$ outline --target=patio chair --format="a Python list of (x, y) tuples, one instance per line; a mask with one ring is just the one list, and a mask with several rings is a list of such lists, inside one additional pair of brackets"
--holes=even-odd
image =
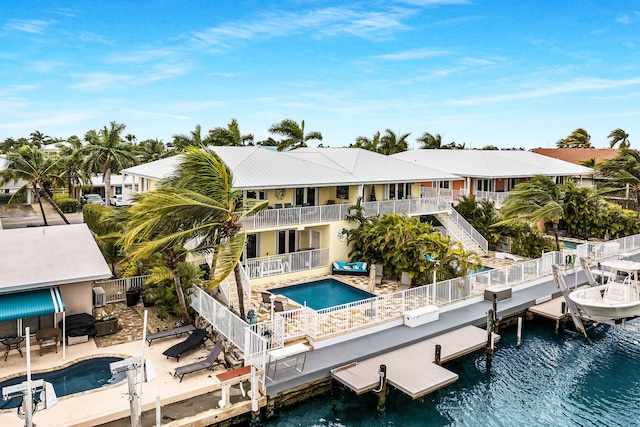
[(172, 357), (178, 359), (175, 361), (179, 361), (180, 357), (185, 353), (193, 350), (204, 344), (208, 337), (207, 332), (203, 329), (196, 329), (183, 341), (167, 349), (163, 353), (168, 359)]
[(270, 308), (271, 302), (271, 296), (274, 295), (269, 292), (265, 291), (263, 291), (262, 293), (261, 291), (261, 296), (262, 300), (260, 306), (264, 305), (267, 307), (265, 308)]
[(293, 203), (285, 203), (284, 206), (284, 208), (291, 208), (293, 207), (292, 204)]
[(55, 351), (57, 353), (58, 342), (60, 341), (61, 333), (58, 328), (46, 328), (36, 331), (36, 339), (40, 348), (39, 349), (40, 356), (44, 353), (50, 351)]
[(206, 369), (210, 369), (222, 363), (218, 360), (219, 356), (222, 352), (223, 348), (222, 342), (217, 342), (205, 360), (189, 364), (176, 368), (174, 373), (174, 377), (179, 377), (181, 383), (185, 374), (191, 373), (199, 371)]
[(275, 209), (282, 209), (283, 205), (280, 203), (275, 203), (274, 205)]

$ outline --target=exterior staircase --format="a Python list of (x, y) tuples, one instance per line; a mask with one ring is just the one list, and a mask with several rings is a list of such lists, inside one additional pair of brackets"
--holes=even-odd
[[(233, 271), (228, 275), (226, 279), (228, 283), (228, 299), (227, 304), (230, 309), (236, 313), (240, 313), (240, 304), (238, 294), (238, 289), (236, 279), (236, 270), (242, 266), (238, 263)], [(243, 300), (244, 310), (245, 316), (251, 308), (251, 296), (245, 293)]]
[(488, 251), (482, 248), (471, 236), (466, 230), (462, 227), (447, 213), (440, 213), (434, 215), (438, 220), (446, 229), (451, 238), (451, 240), (461, 242), (464, 249), (468, 251), (475, 252), (479, 255), (484, 255), (488, 254)]

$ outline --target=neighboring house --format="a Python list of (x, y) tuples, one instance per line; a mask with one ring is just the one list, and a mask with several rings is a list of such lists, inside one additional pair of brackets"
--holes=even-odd
[(132, 193), (133, 185), (132, 184), (133, 180), (131, 176), (117, 175), (111, 175), (111, 187), (109, 192), (105, 191), (105, 185), (102, 174), (98, 174), (91, 177), (91, 187), (83, 187), (82, 194), (90, 194), (92, 193), (99, 194), (104, 198), (120, 195), (129, 195)]
[[(0, 187), (0, 197), (9, 197), (12, 195), (20, 188), (25, 184), (25, 181), (20, 180), (16, 182), (11, 181)], [(6, 158), (6, 154), (0, 154), (0, 176), (3, 171), (8, 167), (8, 162)], [(29, 202), (30, 204), (31, 195), (29, 192)]]
[(56, 327), (65, 315), (84, 313), (91, 314), (93, 306), (92, 281), (111, 278), (111, 272), (86, 224), (67, 225), (0, 230), (0, 338), (24, 335), (24, 328), (28, 326), (32, 335), (40, 329), (51, 327)]
[[(588, 162), (592, 161), (595, 165), (605, 160), (610, 160), (616, 158), (620, 152), (620, 150), (616, 148), (603, 149), (587, 148), (535, 148), (531, 152), (579, 165), (583, 165), (583, 162)], [(597, 171), (588, 180), (583, 178), (583, 184), (593, 185), (598, 179), (599, 175)]]
[[(361, 149), (343, 148), (304, 148), (282, 153), (258, 147), (211, 147), (233, 172), (235, 189), (242, 190), (245, 197), (269, 201), (269, 209), (242, 221), (248, 233), (248, 241), (242, 261), (253, 280), (283, 274), (307, 275), (314, 269), (330, 270), (331, 261), (348, 260), (348, 247), (344, 239), (346, 235), (343, 230), (355, 227), (346, 220), (349, 208), (362, 196), (366, 214), (371, 215), (395, 212), (411, 216), (450, 212), (452, 197), (420, 197), (423, 183), (461, 180), (459, 176), (403, 161)], [(155, 189), (161, 179), (173, 173), (183, 156), (176, 156), (123, 170), (121, 174), (133, 177), (133, 191), (143, 192)]]
[[(556, 178), (557, 182), (563, 182), (572, 176), (579, 184), (583, 180), (590, 181), (594, 171), (589, 168), (528, 151), (494, 150), (459, 150), (437, 149), (419, 149), (406, 151), (393, 155), (392, 157), (424, 166), (431, 167), (453, 174), (461, 176), (464, 180), (453, 182), (453, 189), (462, 194), (474, 194), (478, 197), (492, 200), (499, 208), (503, 199), (514, 186), (529, 179), (535, 175), (540, 174)], [(439, 182), (439, 187), (448, 184)]]

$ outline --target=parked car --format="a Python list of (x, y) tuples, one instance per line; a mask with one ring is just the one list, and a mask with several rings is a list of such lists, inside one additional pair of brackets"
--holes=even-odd
[(82, 205), (87, 204), (96, 204), (103, 205), (105, 204), (103, 199), (100, 195), (96, 194), (86, 194), (81, 197), (81, 203)]
[(124, 199), (122, 195), (117, 195), (115, 196), (110, 198), (110, 205), (115, 206), (126, 206), (130, 205), (130, 201)]

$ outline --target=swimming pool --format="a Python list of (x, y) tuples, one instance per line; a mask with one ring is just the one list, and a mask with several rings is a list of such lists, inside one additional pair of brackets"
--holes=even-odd
[(576, 249), (578, 244), (583, 244), (573, 241), (559, 240), (560, 243), (564, 244), (564, 247), (568, 249)]
[(272, 293), (283, 295), (292, 300), (302, 305), (306, 305), (314, 310), (318, 310), (374, 297), (375, 295), (361, 290), (337, 280), (330, 278), (320, 280), (271, 290)]
[[(57, 397), (66, 396), (118, 383), (127, 377), (124, 373), (112, 375), (109, 368), (110, 363), (123, 360), (123, 357), (99, 357), (85, 360), (75, 363), (65, 368), (49, 372), (36, 373), (32, 374), (32, 379), (42, 379), (53, 384)], [(7, 401), (0, 399), (0, 410), (5, 409), (17, 408), (21, 404), (22, 398), (15, 398)], [(4, 387), (22, 383), (26, 380), (26, 376), (19, 376), (0, 383), (0, 390)]]

